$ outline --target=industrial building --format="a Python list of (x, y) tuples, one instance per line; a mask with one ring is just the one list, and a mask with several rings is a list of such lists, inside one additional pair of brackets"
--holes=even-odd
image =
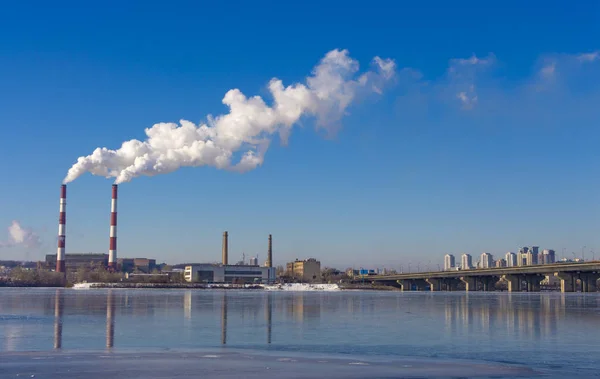
[[(137, 269), (146, 273), (151, 272), (156, 266), (156, 260), (145, 258), (117, 258), (117, 211), (118, 185), (112, 185), (109, 245), (108, 254), (65, 254), (66, 238), (66, 207), (67, 191), (66, 184), (62, 184), (60, 191), (60, 200), (58, 238), (57, 255), (46, 255), (46, 264), (51, 267), (56, 267), (56, 272), (66, 273), (66, 269), (75, 270), (81, 267), (89, 267), (93, 265), (102, 265), (112, 271), (119, 270), (129, 272)], [(257, 258), (251, 258), (251, 265), (228, 265), (228, 233), (226, 230), (223, 234), (222, 257), (222, 264), (185, 265), (185, 277), (188, 282), (205, 281), (226, 283), (237, 282), (271, 282), (275, 280), (275, 268), (273, 268), (272, 245), (272, 236), (268, 235), (268, 246), (267, 259), (264, 267), (259, 267)]]
[(320, 262), (313, 258), (308, 258), (310, 259), (300, 260), (297, 259), (293, 262), (287, 263), (286, 271), (286, 275), (302, 281), (310, 282), (319, 281), (321, 278), (321, 273)]
[[(264, 267), (256, 265), (247, 265), (243, 264), (237, 265), (228, 265), (228, 231), (223, 232), (222, 249), (222, 264), (193, 264), (185, 266), (184, 273), (184, 279), (188, 282), (195, 283), (231, 283), (236, 284), (259, 283), (271, 283), (275, 281), (276, 277), (276, 268), (272, 267), (272, 236), (269, 234), (268, 245), (267, 260)], [(256, 259), (251, 263), (257, 263)]]
[[(109, 255), (100, 253), (84, 253), (82, 254), (69, 254), (63, 255), (63, 258), (61, 266), (63, 270), (75, 270), (82, 267), (88, 268), (94, 265), (101, 265), (105, 267), (108, 265)], [(56, 267), (57, 263), (57, 254), (48, 254), (45, 258), (45, 262), (48, 267)]]
[[(109, 267), (109, 254), (101, 253), (85, 253), (81, 254), (64, 254), (63, 266), (68, 271), (76, 270), (79, 268), (89, 268), (93, 266), (98, 266)], [(147, 258), (119, 258), (117, 261), (119, 271), (130, 272), (137, 269), (143, 272), (151, 272), (156, 266), (156, 260)], [(45, 258), (45, 263), (47, 267), (55, 267), (57, 263), (57, 254), (48, 254)]]
[(229, 265), (207, 264), (193, 264), (185, 267), (184, 272), (184, 277), (187, 282), (196, 283), (231, 283), (236, 284), (259, 283), (270, 283), (275, 281), (275, 268), (271, 267), (265, 267), (246, 265)]
[(157, 268), (155, 259), (143, 258), (117, 258), (117, 265), (120, 271), (129, 272), (136, 270), (141, 271), (145, 273), (150, 273), (156, 268)]

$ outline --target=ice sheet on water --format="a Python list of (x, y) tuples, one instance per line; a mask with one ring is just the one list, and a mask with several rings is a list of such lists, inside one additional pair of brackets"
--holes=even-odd
[(285, 284), (268, 285), (264, 285), (263, 288), (270, 291), (341, 291), (340, 287), (336, 284), (317, 284), (295, 283), (283, 283)]
[[(170, 377), (185, 378), (258, 378), (264, 379), (275, 378), (342, 378), (346, 379), (376, 377), (382, 378), (441, 377), (535, 377), (541, 374), (529, 368), (494, 363), (408, 358), (390, 358), (384, 359), (331, 356), (324, 357), (316, 354), (289, 354), (269, 353), (262, 351), (232, 351), (226, 352), (193, 351), (183, 352), (129, 352), (123, 351), (110, 353), (111, 364), (106, 363), (107, 352), (49, 352), (9, 353), (4, 355), (3, 373), (10, 377), (22, 376), (27, 377), (36, 376), (50, 379), (59, 378), (64, 379), (85, 377), (87, 379), (130, 377), (153, 379)], [(38, 360), (39, 357), (55, 357), (50, 361)]]

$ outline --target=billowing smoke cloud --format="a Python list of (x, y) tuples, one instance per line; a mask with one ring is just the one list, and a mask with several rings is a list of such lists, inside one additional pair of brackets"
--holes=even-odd
[(304, 116), (316, 117), (316, 127), (333, 134), (337, 123), (352, 102), (361, 94), (367, 92), (381, 93), (384, 85), (395, 76), (395, 64), (392, 60), (375, 57), (372, 62), (373, 70), (358, 75), (359, 63), (350, 57), (347, 50), (332, 50), (326, 54), (306, 80), (306, 84), (298, 83), (285, 87), (280, 79), (273, 78), (267, 86), (274, 101), (269, 107), (260, 96), (247, 98), (239, 89), (228, 90), (222, 101), (229, 109), (229, 113), (213, 117), (209, 115), (206, 123), (198, 125), (182, 119), (179, 125), (175, 123), (159, 123), (145, 130), (147, 137), (145, 141), (133, 140), (127, 141), (118, 149), (97, 148), (91, 155), (80, 157), (67, 173), (64, 183), (70, 182), (87, 172), (97, 176), (114, 177), (117, 184), (127, 182), (136, 177), (170, 173), (182, 167), (212, 166), (221, 169), (243, 172), (252, 170), (263, 163), (264, 157), (274, 134), (278, 134), (282, 142), (286, 143), (292, 127)]
[(5, 242), (0, 241), (0, 247), (7, 247), (22, 246), (33, 249), (41, 247), (41, 239), (32, 229), (28, 228), (22, 226), (18, 221), (14, 220), (10, 226), (8, 227), (9, 239)]

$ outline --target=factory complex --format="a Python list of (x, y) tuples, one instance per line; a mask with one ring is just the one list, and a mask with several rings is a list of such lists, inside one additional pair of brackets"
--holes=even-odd
[[(46, 255), (46, 266), (55, 267), (56, 272), (64, 273), (97, 264), (105, 267), (112, 272), (122, 271), (127, 272), (135, 269), (147, 273), (156, 268), (156, 260), (145, 258), (117, 258), (117, 197), (118, 187), (115, 183), (112, 187), (110, 222), (109, 249), (108, 254), (65, 254), (66, 240), (66, 185), (62, 184), (60, 194), (59, 228), (58, 235), (58, 247), (56, 255)], [(236, 284), (253, 283), (273, 283), (276, 278), (276, 270), (273, 266), (272, 251), (272, 235), (268, 236), (268, 255), (264, 266), (259, 266), (256, 258), (251, 259), (251, 265), (242, 264), (228, 265), (228, 234), (226, 230), (223, 234), (222, 251), (222, 264), (203, 263), (186, 265), (183, 271), (184, 281), (192, 283), (232, 283)]]

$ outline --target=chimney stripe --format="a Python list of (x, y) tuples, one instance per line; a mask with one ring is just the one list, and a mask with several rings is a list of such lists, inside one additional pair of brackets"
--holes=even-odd
[(108, 266), (111, 268), (116, 268), (117, 258), (117, 207), (118, 187), (115, 183), (112, 187), (111, 212), (110, 220), (109, 243), (109, 257)]
[(60, 198), (59, 219), (58, 238), (57, 245), (56, 268), (56, 272), (65, 272), (65, 256), (66, 234), (66, 184), (61, 185)]

